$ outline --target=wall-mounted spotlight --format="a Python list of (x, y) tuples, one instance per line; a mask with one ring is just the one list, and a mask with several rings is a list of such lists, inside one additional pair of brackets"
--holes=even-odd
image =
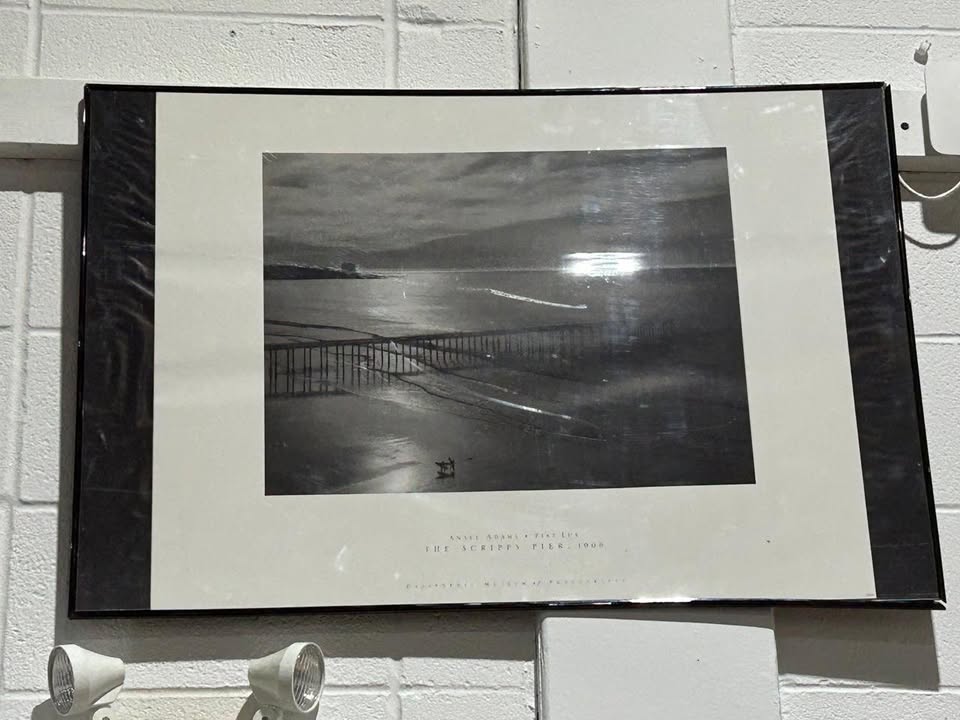
[(53, 648), (48, 661), (48, 686), (51, 703), (59, 716), (73, 716), (96, 710), (112, 703), (120, 693), (125, 677), (125, 668), (123, 660), (91, 652), (75, 645), (60, 645)]
[(284, 712), (300, 715), (312, 712), (317, 708), (324, 684), (324, 657), (318, 645), (310, 642), (298, 642), (270, 655), (250, 662), (248, 672), (249, 682), (254, 696), (260, 707), (263, 720), (282, 720)]

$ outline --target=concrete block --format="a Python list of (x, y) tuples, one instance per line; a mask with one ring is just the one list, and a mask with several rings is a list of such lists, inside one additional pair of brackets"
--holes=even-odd
[(346, 720), (393, 720), (393, 715), (390, 711), (390, 699), (388, 693), (379, 691), (347, 694), (340, 692), (333, 691), (324, 693), (321, 699), (318, 717), (323, 718), (336, 718)]
[(203, 688), (234, 688), (240, 695), (248, 683), (247, 672), (247, 661), (243, 659), (171, 659), (142, 662), (132, 662), (128, 660), (126, 667), (126, 682), (129, 687), (147, 691), (154, 689), (173, 688), (188, 690)]
[(333, 16), (372, 16), (382, 14), (384, 0), (43, 0), (44, 8), (107, 8), (120, 10), (139, 9), (167, 13), (243, 13)]
[(61, 339), (59, 333), (39, 335), (31, 333), (27, 346), (26, 393), (20, 466), (20, 493), (22, 499), (30, 501), (55, 501), (59, 498), (61, 421)]
[[(194, 694), (176, 691), (144, 692), (125, 690), (114, 704), (118, 718), (195, 718), (199, 720), (221, 720), (233, 718), (250, 718), (257, 707), (246, 692), (234, 691), (212, 694)], [(385, 712), (386, 694), (362, 693), (348, 695), (324, 692), (317, 717), (347, 720), (374, 720), (391, 717)], [(43, 696), (10, 696), (0, 699), (0, 712), (6, 720), (60, 720)], [(128, 680), (126, 687), (132, 687)]]
[(517, 3), (513, 0), (397, 0), (397, 15), (402, 20), (417, 23), (468, 22), (495, 22), (513, 25), (516, 21)]
[(838, 3), (827, 0), (803, 0), (799, 2), (788, 0), (737, 0), (732, 4), (735, 24), (740, 25), (779, 25), (927, 28), (957, 28), (960, 24), (956, 3), (952, 0), (872, 0), (868, 2), (850, 2)]
[[(920, 202), (903, 189), (903, 214), (913, 315), (916, 333), (921, 334), (960, 334), (960, 303), (951, 300), (958, 294), (957, 278), (960, 273), (960, 195), (934, 202)], [(905, 177), (912, 186), (926, 194), (934, 194), (948, 188), (960, 178), (951, 174), (927, 174), (909, 173)]]
[(326, 681), (328, 686), (346, 688), (356, 686), (374, 687), (379, 686), (388, 687), (396, 672), (391, 659), (384, 657), (361, 657), (327, 656), (326, 661)]
[[(5, 502), (1, 502), (0, 507), (0, 613), (5, 613), (7, 604), (7, 595), (9, 588), (7, 571), (10, 554), (11, 509)], [(2, 657), (4, 642), (0, 636), (0, 657)]]
[[(922, 90), (924, 86), (922, 67), (914, 62), (913, 55), (920, 41), (930, 36), (921, 32), (891, 32), (873, 33), (868, 30), (842, 31), (811, 29), (766, 29), (744, 28), (733, 34), (733, 45), (736, 83), (743, 84), (813, 83), (856, 81), (889, 81), (898, 89)], [(960, 35), (938, 35), (936, 39), (936, 58), (960, 60)]]
[(13, 7), (0, 7), (0, 76), (16, 76), (25, 74), (28, 48), (28, 14), (24, 9)]
[(46, 691), (46, 660), (54, 639), (57, 568), (57, 515), (55, 510), (47, 508), (15, 508), (13, 515), (13, 531), (8, 582), (9, 591), (6, 610), (6, 632), (4, 640), (3, 682), (5, 690), (21, 690)]
[(30, 303), (28, 313), (28, 323), (34, 327), (59, 327), (61, 320), (63, 229), (64, 225), (63, 208), (63, 197), (60, 193), (43, 193), (35, 194), (31, 256), (30, 279)]
[(114, 81), (313, 87), (381, 87), (384, 81), (383, 30), (370, 25), (327, 25), (302, 21), (276, 22), (233, 21), (225, 18), (181, 18), (171, 15), (136, 16), (116, 15), (53, 14), (45, 18), (41, 44), (41, 75)]
[(518, 688), (533, 692), (533, 661), (519, 659), (513, 660), (485, 658), (415, 657), (402, 658), (401, 673), (401, 685), (409, 687), (429, 687)]
[(447, 28), (441, 25), (427, 27), (417, 26), (405, 26), (401, 28), (399, 38), (399, 87), (406, 88), (509, 88), (517, 86), (517, 71), (514, 32), (513, 28), (484, 26)]
[(402, 716), (403, 720), (446, 720), (447, 718), (461, 720), (532, 720), (535, 716), (535, 704), (533, 696), (516, 690), (457, 691), (453, 690), (406, 690), (400, 694)]
[(919, 343), (917, 351), (928, 448), (936, 502), (940, 504), (960, 504), (960, 445), (957, 441), (957, 434), (960, 427), (960, 344), (938, 344)]
[[(130, 663), (127, 668), (127, 676), (131, 686), (144, 689), (183, 688), (244, 688), (248, 685), (247, 672), (249, 658), (224, 658), (212, 658), (175, 660), (171, 659)], [(392, 672), (389, 658), (371, 658), (327, 657), (326, 662), (326, 688), (346, 688), (360, 686), (368, 688), (382, 687), (384, 691), (388, 689)], [(174, 652), (189, 654), (191, 649), (188, 645), (171, 648), (171, 658)], [(136, 644), (137, 632), (130, 632), (130, 642)], [(261, 631), (268, 635), (269, 631), (265, 628)], [(278, 643), (276, 649), (282, 648), (282, 643)]]
[(24, 203), (23, 193), (11, 190), (2, 190), (0, 194), (0, 327), (11, 326), (14, 322), (14, 312), (16, 292), (16, 273), (18, 249), (21, 243), (21, 219)]
[(589, 2), (558, 2), (554, 0), (527, 0), (525, 7), (527, 82), (529, 87), (668, 86), (729, 84), (732, 79), (729, 17), (727, 3), (714, 0), (686, 0), (682, 2), (638, 2), (634, 0), (607, 0), (601, 5)]

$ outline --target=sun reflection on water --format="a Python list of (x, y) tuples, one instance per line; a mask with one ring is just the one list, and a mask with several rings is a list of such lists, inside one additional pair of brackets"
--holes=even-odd
[(644, 268), (642, 254), (634, 252), (580, 252), (563, 255), (563, 272), (577, 276), (594, 277), (622, 276), (630, 275)]

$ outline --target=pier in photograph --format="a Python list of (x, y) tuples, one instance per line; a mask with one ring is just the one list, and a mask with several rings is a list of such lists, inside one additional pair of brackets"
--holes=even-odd
[(432, 371), (444, 372), (495, 366), (572, 378), (583, 369), (584, 362), (600, 354), (612, 357), (616, 352), (629, 352), (631, 344), (650, 339), (665, 339), (671, 328), (664, 323), (656, 326), (628, 329), (612, 324), (572, 324), (513, 330), (375, 338), (306, 341), (266, 344), (265, 349), (265, 392), (267, 397), (326, 394), (347, 392), (351, 386), (389, 383), (400, 377), (420, 375)]

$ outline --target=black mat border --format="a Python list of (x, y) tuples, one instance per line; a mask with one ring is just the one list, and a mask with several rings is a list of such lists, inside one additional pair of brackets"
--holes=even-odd
[[(626, 607), (641, 605), (654, 607), (725, 606), (779, 606), (943, 609), (945, 601), (944, 585), (923, 420), (912, 317), (910, 311), (902, 217), (898, 187), (895, 146), (889, 85), (879, 82), (715, 87), (707, 88), (613, 88), (521, 90), (398, 90), (261, 88), (88, 84), (84, 91), (84, 124), (82, 214), (83, 252), (80, 295), (81, 311), (78, 355), (77, 438), (74, 482), (70, 582), (68, 615), (73, 618), (136, 616), (219, 616), (335, 612), (404, 611), (454, 609), (537, 608), (609, 606)], [(149, 609), (150, 563), (129, 564), (131, 557), (150, 555), (150, 496), (141, 489), (139, 517), (115, 517), (111, 522), (139, 523), (138, 542), (146, 548), (114, 538), (114, 557), (101, 556), (85, 563), (83, 571), (96, 577), (85, 582), (105, 585), (116, 581), (115, 570), (120, 567), (130, 580), (141, 589), (141, 600), (130, 603), (131, 607), (90, 608), (76, 602), (81, 564), (78, 530), (84, 493), (83, 451), (84, 397), (90, 387), (85, 378), (84, 351), (87, 339), (86, 315), (87, 299), (87, 243), (89, 227), (89, 191), (91, 131), (90, 112), (92, 94), (105, 92), (126, 93), (186, 92), (235, 94), (406, 97), (520, 97), (524, 96), (690, 94), (795, 91), (805, 91), (875, 90), (882, 93), (886, 107), (887, 151), (890, 160), (903, 291), (917, 422), (925, 483), (925, 493), (935, 554), (937, 595), (926, 593), (895, 597), (878, 592), (878, 598), (825, 601), (699, 599), (694, 601), (639, 603), (617, 600), (606, 602), (528, 602), (468, 604), (428, 604), (331, 606), (226, 610), (153, 610)], [(838, 242), (844, 243), (838, 216)], [(836, 168), (831, 162), (831, 172), (836, 186)], [(145, 498), (147, 513), (145, 521), (142, 512)]]
[[(823, 93), (848, 340), (877, 599), (932, 598), (946, 601), (924, 421), (908, 280), (890, 87)], [(885, 331), (895, 330), (893, 350), (881, 354)], [(877, 265), (877, 251), (888, 252), (888, 261)]]
[[(68, 615), (79, 616), (86, 601), (107, 608), (96, 612), (108, 615), (149, 608), (152, 507), (153, 341), (155, 166), (155, 92), (145, 88), (102, 96), (102, 107), (91, 102), (91, 86), (84, 88), (83, 117), (80, 296), (79, 302), (75, 454)], [(93, 130), (102, 125), (106, 147), (100, 148)], [(91, 192), (106, 195), (109, 202), (90, 203)], [(98, 173), (97, 189), (90, 190), (91, 173)], [(119, 386), (136, 387), (136, 394), (118, 392)], [(101, 239), (90, 242), (91, 227)], [(103, 295), (112, 295), (114, 302), (103, 302)]]

